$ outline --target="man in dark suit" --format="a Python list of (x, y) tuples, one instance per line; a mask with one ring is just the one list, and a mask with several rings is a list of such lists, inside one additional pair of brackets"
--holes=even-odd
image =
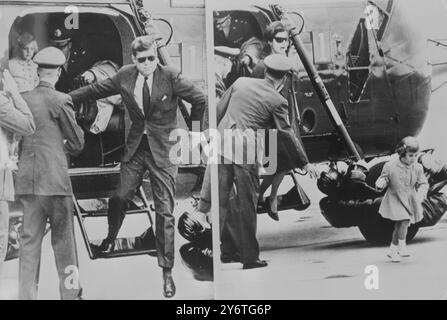
[(33, 60), (39, 65), (38, 73), (40, 80), (39, 85), (33, 90), (24, 94), (24, 99), (27, 103), (33, 115), (36, 127), (35, 133), (23, 139), (16, 185), (16, 193), (23, 205), (23, 227), (21, 237), (22, 246), (20, 255), (19, 290), (19, 299), (37, 299), (38, 281), (41, 251), (41, 247), (46, 225), (48, 219), (51, 226), (52, 242), (60, 284), (61, 299), (80, 299), (82, 291), (79, 284), (77, 251), (74, 234), (72, 188), (67, 167), (67, 160), (65, 152), (75, 155), (81, 152), (83, 147), (83, 133), (81, 128), (76, 124), (72, 101), (70, 96), (56, 91), (54, 87), (60, 75), (60, 67), (65, 63), (65, 57), (59, 49), (52, 47), (48, 47), (39, 52)]
[[(226, 130), (230, 130), (235, 134), (234, 147), (235, 153), (222, 153), (222, 162), (219, 166), (219, 194), (222, 253), (229, 260), (228, 255), (238, 251), (244, 269), (258, 268), (267, 266), (267, 262), (259, 259), (259, 245), (256, 237), (257, 221), (257, 201), (259, 190), (259, 157), (252, 162), (248, 161), (250, 154), (250, 150), (256, 150), (255, 141), (238, 137), (237, 131), (250, 131), (257, 135), (260, 129), (277, 129), (289, 147), (291, 153), (302, 153), (302, 149), (292, 129), (288, 116), (287, 100), (278, 92), (285, 76), (292, 66), (288, 59), (280, 55), (272, 55), (264, 60), (268, 70), (265, 79), (240, 78), (225, 93), (217, 106), (218, 124), (218, 129), (223, 138)], [(230, 210), (228, 205), (230, 193), (234, 183), (239, 205), (238, 210)], [(230, 224), (236, 228), (231, 244), (228, 243), (229, 239), (223, 238), (224, 227)], [(242, 153), (242, 161), (238, 162), (234, 156)], [(236, 246), (228, 250), (231, 252), (225, 252), (226, 248)], [(222, 145), (222, 150), (226, 150)], [(301, 167), (301, 163), (296, 166)]]
[(174, 247), (175, 221), (173, 214), (175, 203), (175, 192), (178, 160), (169, 158), (170, 149), (178, 142), (169, 140), (170, 132), (177, 128), (177, 101), (179, 97), (192, 104), (191, 117), (192, 121), (200, 121), (206, 104), (205, 94), (190, 81), (183, 77), (179, 71), (158, 64), (156, 41), (151, 36), (143, 36), (134, 40), (132, 47), (134, 65), (125, 66), (113, 77), (101, 82), (79, 89), (70, 93), (75, 103), (90, 100), (94, 100), (117, 94), (121, 94), (124, 103), (128, 111), (131, 121), (131, 126), (126, 138), (125, 152), (121, 165), (121, 176), (119, 185), (115, 196), (110, 199), (109, 206), (109, 231), (108, 236), (103, 242), (100, 249), (106, 251), (113, 250), (113, 245), (123, 221), (128, 201), (134, 196), (135, 190), (141, 183), (144, 174), (148, 169), (154, 199), (156, 215), (156, 242), (159, 266), (163, 269), (164, 294), (167, 298), (175, 295), (175, 287), (171, 272), (174, 264)]

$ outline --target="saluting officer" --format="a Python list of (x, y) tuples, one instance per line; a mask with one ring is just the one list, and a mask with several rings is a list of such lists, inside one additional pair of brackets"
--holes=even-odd
[(16, 185), (16, 193), (23, 205), (23, 228), (21, 232), (22, 249), (20, 254), (19, 271), (19, 299), (36, 299), (37, 295), (41, 249), (45, 228), (48, 220), (51, 226), (52, 245), (55, 256), (57, 270), (60, 282), (60, 294), (62, 299), (77, 299), (81, 297), (81, 291), (78, 280), (78, 260), (74, 234), (73, 215), (72, 188), (67, 167), (67, 160), (65, 151), (72, 155), (78, 154), (83, 150), (84, 138), (82, 130), (76, 123), (71, 96), (55, 91), (55, 85), (59, 78), (62, 67), (66, 60), (64, 55), (58, 48), (48, 47), (39, 52), (33, 60), (38, 64), (39, 85), (33, 90), (24, 94), (24, 98), (28, 105), (33, 115), (36, 127), (35, 133), (23, 139)]

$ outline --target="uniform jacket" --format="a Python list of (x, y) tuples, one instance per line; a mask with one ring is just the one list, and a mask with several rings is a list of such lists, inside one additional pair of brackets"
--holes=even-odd
[[(279, 135), (294, 159), (303, 159), (305, 158), (304, 152), (290, 124), (288, 114), (288, 104), (286, 99), (278, 93), (274, 87), (273, 82), (269, 79), (259, 79), (247, 78), (241, 77), (225, 93), (217, 106), (218, 128), (223, 138), (225, 129), (239, 129), (243, 131), (250, 129), (256, 130), (261, 129), (277, 129)], [(296, 167), (301, 167), (305, 164), (298, 160), (297, 161)], [(246, 152), (248, 149), (244, 146), (237, 146)], [(243, 159), (248, 159), (246, 154)]]
[[(287, 99), (288, 103), (288, 110), (289, 120), (291, 124), (293, 130), (299, 142), (300, 147), (303, 151), (296, 154), (301, 158), (295, 159), (289, 155), (288, 150), (288, 146), (281, 143), (279, 145), (279, 151), (283, 159), (284, 160), (280, 162), (283, 167), (289, 170), (294, 168), (292, 165), (298, 163), (307, 164), (309, 161), (302, 142), (301, 138), (299, 118), (298, 110), (298, 106), (295, 106), (295, 101), (297, 101), (293, 99), (293, 93), (292, 86), (294, 85), (295, 77), (295, 73), (290, 72), (287, 76), (283, 87), (280, 92), (283, 97)], [(253, 71), (252, 77), (261, 79), (265, 78), (266, 70), (267, 69), (263, 60), (261, 60), (256, 66)]]
[(418, 163), (408, 166), (401, 162), (400, 159), (394, 159), (384, 165), (382, 173), (379, 179), (383, 179), (387, 182), (388, 188), (386, 193), (381, 203), (379, 210), (380, 214), (385, 218), (396, 221), (409, 220), (413, 223), (419, 222), (423, 217), (422, 201), (426, 196), (428, 188), (427, 178), (424, 174), (422, 165)]
[(3, 92), (0, 92), (0, 201), (14, 201), (14, 188), (13, 183), (12, 168), (10, 160), (10, 149), (13, 134), (26, 135), (34, 134), (35, 126), (33, 117), (25, 101), (19, 96), (13, 99)]
[(225, 46), (233, 48), (241, 48), (242, 44), (251, 38), (258, 35), (256, 31), (253, 27), (249, 20), (244, 17), (240, 17), (236, 15), (232, 15), (228, 37), (225, 36), (224, 32), (214, 27), (214, 46)]
[(178, 141), (169, 141), (169, 134), (178, 127), (177, 118), (178, 101), (179, 97), (192, 104), (191, 119), (195, 121), (200, 121), (206, 105), (206, 99), (203, 91), (181, 75), (181, 73), (169, 67), (158, 66), (154, 73), (150, 102), (150, 112), (145, 116), (135, 100), (134, 90), (138, 74), (136, 65), (123, 66), (116, 75), (106, 80), (81, 88), (70, 93), (75, 103), (100, 99), (120, 93), (130, 116), (131, 126), (127, 135), (125, 151), (123, 161), (128, 162), (134, 155), (139, 145), (145, 130), (147, 130), (148, 139), (151, 152), (158, 167), (163, 168), (178, 164), (177, 159), (169, 159), (169, 153), (171, 149)]
[(19, 169), (16, 182), (16, 191), (17, 195), (66, 196), (72, 195), (72, 188), (68, 172), (67, 159), (65, 151), (72, 155), (77, 155), (82, 151), (84, 144), (84, 137), (82, 129), (76, 123), (71, 97), (66, 94), (56, 91), (52, 85), (46, 82), (40, 82), (36, 89), (24, 94), (24, 98), (33, 114), (36, 126), (36, 130), (34, 134), (23, 139), (19, 163)]
[(70, 54), (70, 57), (66, 64), (61, 69), (61, 74), (59, 79), (55, 86), (57, 91), (67, 93), (73, 89), (74, 79), (81, 74), (92, 67), (96, 61), (94, 56), (90, 52), (90, 51), (82, 48), (78, 48), (72, 47)]

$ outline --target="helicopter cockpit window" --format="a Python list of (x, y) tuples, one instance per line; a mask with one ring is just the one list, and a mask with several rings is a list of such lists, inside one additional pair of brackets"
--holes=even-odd
[(347, 56), (347, 63), (349, 82), (349, 98), (351, 102), (358, 102), (361, 100), (369, 74), (370, 56), (368, 36), (368, 30), (366, 24), (365, 18), (362, 18), (358, 24), (350, 45)]
[(368, 1), (368, 4), (365, 8), (366, 25), (367, 29), (373, 31), (375, 37), (377, 41), (381, 41), (383, 37), (385, 30), (389, 20), (389, 16), (393, 5), (393, 0), (377, 0), (373, 1)]
[(382, 39), (388, 23), (391, 10), (393, 4), (393, 0), (379, 0), (377, 1), (369, 1), (364, 11), (365, 17), (360, 20), (351, 42), (348, 52), (347, 59), (347, 65), (349, 81), (348, 93), (350, 101), (355, 103), (360, 101), (369, 99), (368, 81), (370, 70), (369, 71), (370, 59), (370, 45), (374, 43), (377, 45)]

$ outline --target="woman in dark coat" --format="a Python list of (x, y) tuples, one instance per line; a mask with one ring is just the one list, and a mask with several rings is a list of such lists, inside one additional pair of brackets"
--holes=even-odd
[[(300, 166), (304, 167), (313, 175), (315, 170), (309, 164), (304, 148), (300, 159), (292, 159), (287, 152), (287, 147), (282, 145), (280, 136), (278, 136), (278, 141), (277, 172), (273, 175), (264, 177), (260, 189), (259, 200), (262, 200), (264, 194), (271, 184), (271, 193), (268, 199), (268, 211), (271, 218), (278, 221), (279, 217), (277, 211), (277, 195), (278, 189), (286, 173)], [(286, 28), (282, 22), (277, 21), (268, 26), (265, 33), (265, 38), (268, 44), (266, 47), (266, 56), (272, 54), (282, 54), (287, 55), (290, 47), (288, 32)], [(294, 96), (293, 84), (296, 78), (295, 73), (291, 72), (287, 77), (280, 92), (288, 100), (289, 110), (289, 118), (292, 127), (297, 137), (302, 144), (300, 137), (299, 120), (298, 110)], [(251, 76), (257, 78), (264, 78), (266, 69), (263, 59), (255, 67)]]

